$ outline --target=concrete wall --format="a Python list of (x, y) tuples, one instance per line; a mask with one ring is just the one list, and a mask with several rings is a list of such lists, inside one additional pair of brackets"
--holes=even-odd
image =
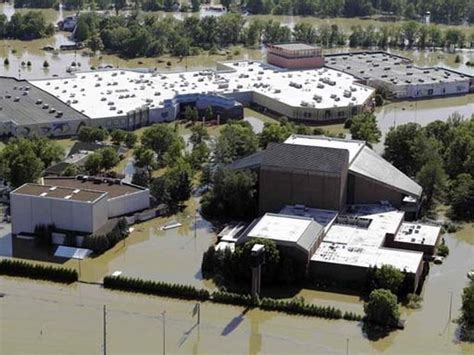
[(368, 204), (377, 203), (382, 200), (389, 201), (395, 208), (400, 208), (404, 194), (387, 186), (373, 180), (368, 179), (357, 175), (351, 174), (354, 178), (353, 193), (353, 204)]
[(281, 169), (262, 167), (260, 170), (259, 185), (259, 209), (260, 213), (271, 212), (277, 212), (286, 205), (303, 204), (310, 207), (326, 209), (339, 210), (343, 205), (344, 188), (343, 179), (341, 175), (292, 170), (288, 171)]
[(11, 200), (12, 234), (27, 233), (33, 233), (36, 226), (41, 224), (46, 225), (54, 224), (57, 228), (88, 233), (92, 233), (107, 222), (107, 200), (105, 196), (94, 203), (90, 203), (78, 201), (23, 195), (12, 193), (10, 196)]
[(130, 194), (113, 198), (108, 200), (108, 217), (111, 218), (128, 214), (136, 212), (150, 207), (150, 195), (149, 190), (141, 190)]

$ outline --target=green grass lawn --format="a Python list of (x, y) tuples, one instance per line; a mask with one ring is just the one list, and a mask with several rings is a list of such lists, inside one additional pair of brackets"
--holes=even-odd
[(54, 141), (64, 149), (66, 154), (66, 156), (72, 146), (76, 143), (76, 140), (72, 138), (65, 138), (63, 139), (54, 139)]

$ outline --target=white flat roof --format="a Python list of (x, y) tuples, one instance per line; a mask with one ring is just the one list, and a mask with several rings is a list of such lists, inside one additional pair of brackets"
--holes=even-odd
[[(295, 71), (288, 71), (279, 69), (260, 62), (241, 61), (223, 63), (229, 70), (221, 71), (206, 70), (176, 73), (147, 73), (129, 70), (109, 70), (77, 73), (74, 77), (33, 80), (31, 84), (53, 95), (90, 118), (123, 117), (130, 111), (147, 106), (151, 109), (163, 107), (163, 100), (174, 98), (178, 94), (197, 94), (206, 93), (231, 94), (235, 92), (255, 92), (295, 107), (312, 107), (321, 109), (362, 105), (373, 93), (374, 89), (356, 83), (353, 76), (329, 68)], [(333, 86), (322, 81), (335, 83)], [(319, 97), (320, 101), (315, 100), (315, 95)], [(324, 85), (318, 89), (318, 84)], [(345, 90), (349, 96), (344, 95)]]
[(372, 220), (367, 228), (348, 223), (343, 224), (337, 220), (332, 224), (323, 241), (311, 259), (313, 261), (346, 264), (363, 267), (389, 265), (408, 272), (416, 272), (423, 257), (423, 253), (383, 247), (386, 233), (396, 234), (403, 220), (404, 213), (388, 205), (354, 205), (348, 207), (347, 211), (340, 215), (344, 216)]
[[(404, 216), (403, 212), (395, 210), (393, 211), (360, 215), (355, 214), (351, 215), (370, 219), (372, 220), (368, 228), (357, 227), (352, 225), (348, 225), (338, 224), (337, 222), (333, 223), (326, 235), (323, 241), (362, 246), (373, 247), (377, 248), (382, 246), (386, 233), (396, 233), (400, 224), (402, 221)], [(344, 213), (343, 215), (347, 216), (348, 214)]]
[(413, 223), (403, 223), (399, 231), (395, 236), (394, 241), (406, 243), (421, 244), (433, 246), (435, 245), (438, 239), (441, 229), (442, 227), (423, 224)]
[(259, 238), (264, 238), (279, 241), (296, 243), (312, 222), (311, 218), (295, 216), (287, 216), (267, 213), (263, 216), (247, 235), (250, 237)]
[(379, 248), (356, 246), (327, 242), (323, 241), (310, 260), (315, 261), (364, 267), (390, 265), (400, 270), (405, 270), (411, 273), (416, 273), (423, 257), (423, 252), (412, 251), (389, 248)]
[(304, 217), (311, 218), (323, 227), (325, 232), (330, 226), (338, 214), (338, 211), (320, 209), (312, 208), (306, 206), (298, 205), (287, 205), (278, 213), (285, 215), (300, 216)]
[(349, 140), (334, 138), (319, 136), (312, 136), (292, 135), (284, 142), (288, 144), (293, 144), (309, 146), (325, 147), (330, 148), (341, 149), (345, 149), (349, 151), (349, 165), (365, 145), (365, 142), (361, 141), (353, 140)]

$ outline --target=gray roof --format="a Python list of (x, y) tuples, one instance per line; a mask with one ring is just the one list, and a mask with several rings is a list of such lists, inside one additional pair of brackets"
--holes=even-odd
[(284, 44), (274, 44), (271, 46), (287, 50), (306, 50), (319, 48), (320, 47), (310, 45), (303, 43), (286, 43)]
[(313, 220), (312, 221), (304, 232), (298, 240), (296, 244), (301, 248), (308, 252), (309, 254), (311, 247), (322, 234), (324, 227), (324, 226)]
[(343, 173), (344, 169), (348, 164), (349, 156), (349, 152), (344, 149), (340, 149), (312, 146), (308, 146), (280, 143), (273, 143), (268, 145), (262, 160), (262, 166), (271, 167), (279, 167), (283, 168), (307, 170), (338, 174)]
[[(10, 77), (0, 77), (0, 123), (13, 121), (20, 125), (25, 125), (56, 122), (62, 122), (72, 120), (87, 120), (88, 117), (70, 107), (55, 97), (24, 80), (20, 80)], [(57, 117), (56, 111), (64, 112), (61, 117)], [(55, 109), (56, 113), (50, 113), (51, 108)], [(48, 104), (48, 108), (42, 109), (44, 104)], [(41, 104), (36, 104), (37, 100), (41, 100)]]
[(396, 85), (436, 84), (440, 82), (456, 82), (469, 80), (470, 76), (464, 73), (459, 73), (445, 68), (437, 67), (417, 67), (407, 58), (385, 52), (377, 51), (345, 53), (326, 55), (326, 66), (330, 68), (348, 73), (356, 77), (366, 80), (377, 80)]
[(242, 169), (252, 169), (259, 168), (262, 162), (265, 151), (260, 151), (240, 159), (228, 165), (228, 168), (237, 170)]
[(419, 198), (422, 192), (422, 187), (402, 172), (369, 148), (365, 146), (348, 169), (351, 172), (366, 177), (396, 189), (397, 190), (408, 195)]

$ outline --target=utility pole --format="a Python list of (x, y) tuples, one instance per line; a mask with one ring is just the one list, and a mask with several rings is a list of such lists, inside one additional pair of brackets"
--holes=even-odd
[(166, 334), (165, 329), (165, 324), (166, 326), (165, 319), (166, 311), (163, 311), (162, 313), (163, 329), (163, 355), (167, 354), (166, 353), (166, 349), (165, 338)]
[(346, 355), (349, 355), (349, 338), (346, 338)]
[(107, 337), (106, 312), (106, 305), (103, 305), (103, 355), (106, 355), (107, 353), (107, 342), (106, 335)]
[(197, 215), (198, 209), (195, 210), (194, 227), (194, 237), (196, 240), (197, 234)]
[(450, 295), (449, 313), (449, 320), (447, 321), (451, 321), (452, 313), (452, 303), (453, 295), (453, 291), (449, 291)]

